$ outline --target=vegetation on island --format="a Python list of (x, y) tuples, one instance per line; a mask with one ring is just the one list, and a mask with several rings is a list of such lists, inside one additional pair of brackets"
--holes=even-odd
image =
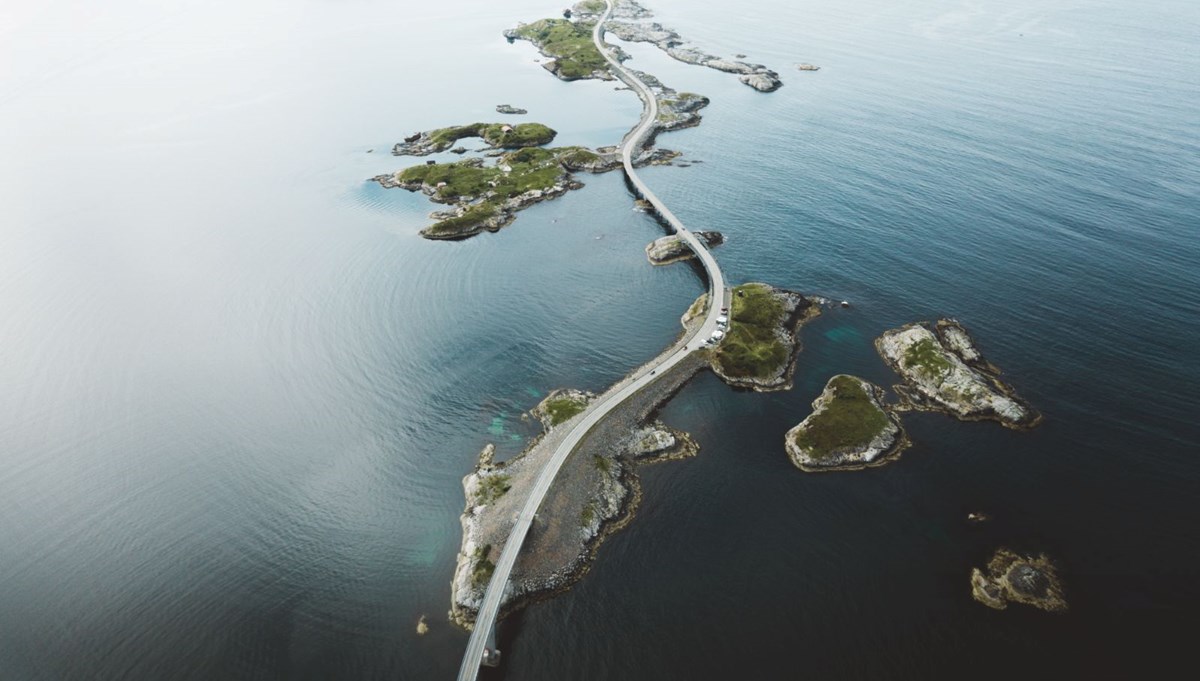
[(825, 391), (832, 393), (823, 410), (813, 413), (806, 421), (806, 427), (795, 434), (793, 440), (811, 458), (817, 460), (827, 460), (835, 458), (838, 453), (850, 448), (865, 446), (888, 427), (889, 419), (887, 415), (864, 388), (861, 381), (849, 375), (839, 375), (830, 379)]
[(931, 338), (924, 338), (905, 349), (903, 356), (905, 367), (919, 371), (931, 378), (939, 378), (948, 373), (952, 367), (952, 363), (946, 356), (948, 352)]
[(428, 132), (430, 142), (437, 151), (444, 151), (461, 139), (478, 137), (484, 139), (490, 146), (506, 149), (511, 149), (548, 144), (557, 136), (556, 131), (540, 123), (524, 123), (514, 126), (498, 123), (473, 123), (468, 125), (447, 127)]
[(561, 397), (545, 401), (544, 410), (549, 415), (551, 426), (555, 426), (570, 419), (574, 416), (582, 412), (587, 407), (587, 402), (569, 397)]
[(780, 336), (780, 330), (789, 313), (770, 287), (764, 284), (752, 283), (733, 288), (733, 294), (729, 330), (717, 349), (715, 360), (724, 374), (735, 378), (768, 377), (788, 360), (789, 347)]
[(566, 79), (578, 79), (591, 77), (598, 71), (607, 71), (608, 64), (596, 47), (592, 39), (593, 22), (573, 22), (569, 20), (549, 18), (523, 25), (512, 31), (510, 35), (531, 41), (546, 55), (554, 58), (557, 64), (556, 72)]
[(480, 478), (478, 492), (476, 498), (477, 502), (482, 505), (490, 504), (500, 498), (511, 489), (511, 480), (510, 476), (502, 474), (484, 476)]
[(485, 166), (479, 158), (450, 163), (427, 164), (410, 167), (395, 175), (395, 181), (411, 190), (426, 187), (438, 202), (467, 204), (460, 215), (441, 220), (425, 230), (430, 235), (459, 234), (480, 226), (500, 216), (506, 202), (527, 192), (550, 190), (568, 179), (568, 170), (583, 167), (601, 159), (595, 153), (581, 147), (567, 147), (555, 148), (527, 147), (501, 155), (494, 166)]
[(472, 586), (479, 587), (485, 586), (490, 580), (495, 569), (495, 565), (488, 557), (491, 550), (491, 545), (489, 544), (476, 549), (474, 558), (475, 558), (474, 568), (471, 575)]

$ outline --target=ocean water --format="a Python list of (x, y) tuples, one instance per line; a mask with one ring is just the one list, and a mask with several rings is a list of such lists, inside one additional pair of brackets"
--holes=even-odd
[[(481, 2), (114, 2), (94, 7), (53, 0), (0, 11), (0, 564), (0, 679), (436, 679), (452, 677), (467, 636), (446, 623), (464, 476), (487, 441), (512, 455), (535, 431), (520, 415), (556, 386), (600, 389), (655, 353), (677, 333), (678, 316), (705, 286), (691, 267), (650, 268), (641, 249), (662, 230), (634, 210), (620, 176), (583, 177), (587, 188), (524, 212), (509, 229), (456, 244), (419, 239), (431, 203), (364, 180), (412, 163), (386, 151), (411, 131), (496, 117), (494, 105), (511, 102), (558, 130), (561, 144), (613, 144), (638, 118), (637, 98), (606, 83), (560, 83), (536, 65), (532, 47), (502, 40), (502, 29), (562, 10), (543, 1)], [(721, 73), (680, 64), (643, 45), (628, 46), (638, 67), (713, 99), (702, 126), (661, 138), (698, 165), (647, 169), (645, 178), (689, 226), (726, 232), (717, 254), (731, 281), (762, 281), (852, 302), (807, 326), (793, 391), (764, 395), (731, 391), (710, 375), (698, 376), (662, 413), (701, 442), (698, 458), (643, 469), (645, 500), (635, 523), (604, 545), (592, 570), (570, 593), (533, 606), (501, 627), (506, 664), (489, 679), (873, 678), (1156, 677), (1185, 662), (1197, 620), (1200, 364), (1194, 356), (1200, 284), (1200, 8), (1188, 1), (780, 2), (725, 3), (655, 0), (660, 20), (714, 53), (745, 53), (781, 72), (786, 87), (761, 96)], [(781, 442), (832, 373), (851, 372), (885, 385), (893, 379), (870, 344), (887, 327), (944, 315), (956, 316), (1047, 421), (1029, 434), (922, 413), (905, 417), (914, 446), (888, 467), (850, 474), (804, 475), (787, 461)], [(1060, 561), (1072, 610), (1058, 617), (1019, 607), (995, 613), (970, 599), (968, 575), (1000, 546), (1047, 553)], [(994, 521), (968, 527), (967, 512), (987, 511)]]

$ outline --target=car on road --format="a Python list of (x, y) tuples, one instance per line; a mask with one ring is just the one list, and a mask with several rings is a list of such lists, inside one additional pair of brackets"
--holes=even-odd
[(722, 315), (717, 318), (716, 322), (719, 326), (724, 327), (728, 325), (729, 320), (727, 316)]

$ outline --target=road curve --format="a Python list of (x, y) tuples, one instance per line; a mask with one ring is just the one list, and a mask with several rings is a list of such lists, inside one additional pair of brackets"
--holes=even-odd
[(540, 472), (497, 561), (475, 621), (475, 625), (466, 649), (458, 676), (458, 681), (472, 681), (476, 679), (495, 624), (512, 569), (541, 504), (566, 459), (590, 431), (617, 406), (663, 375), (693, 352), (700, 350), (703, 342), (716, 328), (720, 309), (729, 303), (722, 272), (707, 248), (658, 198), (636, 174), (633, 164), (634, 155), (652, 128), (658, 115), (658, 104), (651, 90), (622, 66), (605, 45), (603, 26), (613, 11), (613, 0), (606, 0), (606, 10), (597, 22), (593, 34), (594, 43), (618, 77), (637, 92), (644, 106), (641, 122), (624, 140), (622, 150), (624, 169), (637, 191), (690, 246), (702, 263), (709, 280), (710, 302), (719, 296), (722, 305), (710, 305), (704, 321), (688, 340), (683, 349), (668, 356), (656, 364), (645, 366), (637, 378), (615, 392), (607, 393), (589, 407)]

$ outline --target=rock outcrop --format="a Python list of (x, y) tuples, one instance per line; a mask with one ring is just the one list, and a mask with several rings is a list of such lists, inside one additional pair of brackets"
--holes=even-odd
[(1063, 594), (1062, 585), (1054, 565), (1045, 555), (1023, 556), (1005, 548), (1000, 548), (988, 563), (986, 571), (974, 568), (971, 575), (972, 594), (976, 601), (995, 609), (1004, 610), (1010, 602), (1021, 603), (1052, 612), (1061, 612), (1067, 610), (1068, 606)]
[[(645, 250), (649, 261), (654, 265), (664, 265), (695, 258), (695, 254), (685, 240), (679, 236), (672, 234), (657, 239), (646, 246)], [(695, 235), (710, 248), (717, 246), (724, 242), (724, 238), (721, 233), (713, 231), (696, 231)]]
[(515, 107), (507, 104), (496, 105), (496, 111), (499, 113), (509, 115), (524, 115), (529, 113), (526, 109)]
[(876, 349), (887, 364), (904, 379), (905, 384), (894, 386), (903, 401), (900, 408), (945, 412), (962, 420), (994, 420), (1009, 428), (1024, 429), (1033, 427), (1042, 420), (1040, 414), (1016, 396), (1012, 388), (999, 379), (997, 369), (982, 358), (965, 329), (954, 320), (942, 319), (934, 325), (915, 323), (885, 332), (875, 342)]
[(820, 396), (812, 404), (813, 412), (799, 424), (787, 432), (785, 437), (786, 449), (793, 464), (804, 471), (855, 470), (884, 464), (898, 456), (909, 443), (899, 418), (884, 402), (884, 390), (855, 376), (838, 375), (829, 380)]

